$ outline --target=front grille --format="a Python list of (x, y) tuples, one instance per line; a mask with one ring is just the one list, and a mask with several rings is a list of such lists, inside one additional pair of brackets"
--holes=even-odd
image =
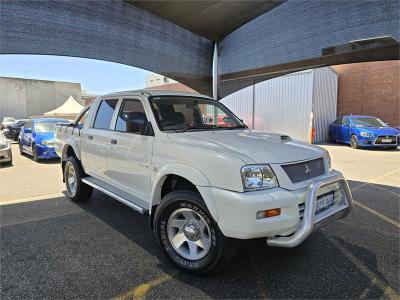
[(305, 204), (306, 203), (302, 203), (298, 205), (299, 213), (300, 222), (302, 222), (304, 216)]
[[(377, 137), (375, 141), (375, 144), (396, 144), (397, 142), (397, 137), (393, 135), (381, 135)], [(390, 142), (383, 142), (384, 138), (386, 140), (390, 139)]]
[(307, 180), (323, 175), (325, 172), (325, 170), (323, 158), (319, 158), (317, 159), (304, 162), (285, 165), (282, 165), (282, 167), (292, 182), (293, 183), (301, 182), (302, 181)]

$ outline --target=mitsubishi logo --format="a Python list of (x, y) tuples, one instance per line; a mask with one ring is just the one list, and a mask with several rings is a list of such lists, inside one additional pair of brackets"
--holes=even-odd
[(305, 174), (307, 174), (311, 173), (311, 171), (308, 165), (309, 164), (305, 164)]

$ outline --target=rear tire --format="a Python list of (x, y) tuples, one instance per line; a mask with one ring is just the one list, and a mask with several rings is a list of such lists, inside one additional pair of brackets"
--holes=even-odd
[(356, 135), (352, 135), (351, 137), (350, 144), (351, 148), (356, 149), (360, 148), (359, 147), (358, 144), (358, 140)]
[(20, 155), (24, 155), (23, 149), (21, 144), (19, 141), (18, 145), (19, 143), (19, 151)]
[(161, 204), (157, 207), (154, 218), (153, 229), (154, 236), (160, 251), (164, 257), (182, 270), (193, 275), (208, 275), (216, 273), (226, 266), (234, 255), (236, 247), (236, 241), (223, 235), (217, 224), (212, 217), (200, 195), (195, 192), (187, 190), (179, 190), (167, 194), (162, 200)]
[(64, 169), (64, 176), (66, 185), (67, 195), (72, 201), (76, 202), (80, 202), (87, 201), (90, 197), (93, 191), (93, 188), (89, 186), (82, 182), (83, 172), (78, 162), (74, 157), (70, 156), (67, 159)]

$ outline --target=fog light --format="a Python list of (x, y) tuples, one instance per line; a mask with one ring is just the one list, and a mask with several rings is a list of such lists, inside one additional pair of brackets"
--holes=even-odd
[(262, 211), (257, 212), (256, 217), (258, 219), (267, 218), (271, 217), (278, 216), (281, 214), (281, 210), (280, 208), (277, 208), (273, 209)]

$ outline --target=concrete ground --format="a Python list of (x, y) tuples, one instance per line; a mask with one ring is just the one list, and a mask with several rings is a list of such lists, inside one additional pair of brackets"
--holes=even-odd
[(95, 192), (88, 203), (80, 204), (72, 203), (60, 195), (64, 190), (58, 163), (37, 163), (16, 153), (14, 166), (0, 169), (0, 235), (1, 299), (42, 298), (115, 298), (119, 299), (168, 298), (382, 298), (399, 299), (399, 231), (400, 151), (370, 150), (354, 150), (342, 145), (322, 145), (331, 152), (334, 167), (344, 173), (349, 180), (355, 201), (355, 208), (349, 217), (331, 224), (317, 231), (302, 245), (294, 249), (267, 248), (263, 239), (242, 242), (236, 256), (227, 269), (213, 278), (201, 278), (185, 275), (157, 258), (157, 252), (149, 230), (147, 218), (99, 192)]
[(2, 185), (0, 191), (0, 203), (15, 200), (23, 201), (26, 199), (42, 198), (44, 196), (60, 196), (64, 188), (64, 185), (62, 181), (62, 176), (59, 159), (45, 160), (38, 163), (33, 161), (32, 157), (28, 155), (19, 155), (18, 143), (12, 142), (13, 162), (12, 166), (0, 166), (0, 181)]

